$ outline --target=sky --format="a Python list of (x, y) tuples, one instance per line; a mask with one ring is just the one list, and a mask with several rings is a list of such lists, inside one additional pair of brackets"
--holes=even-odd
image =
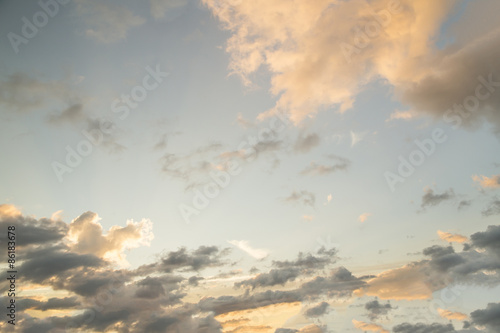
[(147, 0), (42, 0), (38, 1), (0, 1), (0, 229), (2, 277), (15, 274), (15, 282), (1, 279), (2, 332), (159, 332), (248, 333), (391, 332), (399, 333), (500, 332), (500, 51), (499, 1), (321, 0)]

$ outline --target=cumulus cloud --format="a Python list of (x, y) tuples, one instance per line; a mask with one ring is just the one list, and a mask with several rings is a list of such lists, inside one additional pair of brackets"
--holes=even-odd
[(109, 259), (124, 260), (123, 251), (141, 246), (148, 246), (153, 238), (151, 221), (144, 219), (140, 222), (128, 221), (126, 227), (114, 226), (104, 235), (102, 226), (99, 222), (100, 218), (96, 213), (91, 212), (87, 212), (72, 221), (69, 227), (68, 234), (69, 238), (73, 243), (69, 246), (74, 252), (79, 253), (93, 254), (102, 258)]
[(487, 328), (489, 332), (498, 332), (500, 329), (500, 303), (489, 303), (485, 309), (477, 310), (471, 313), (471, 317), (474, 324), (483, 326)]
[[(372, 293), (394, 299), (418, 299), (420, 295), (426, 296), (452, 282), (470, 284), (498, 285), (498, 275), (484, 274), (485, 270), (498, 273), (500, 269), (498, 246), (499, 226), (492, 226), (471, 236), (469, 249), (457, 253), (450, 247), (433, 246), (422, 250), (427, 259), (374, 276), (357, 276), (344, 267), (331, 267), (337, 259), (335, 249), (321, 248), (314, 253), (299, 253), (293, 260), (273, 260), (269, 271), (246, 281), (244, 291), (232, 290), (230, 294), (218, 289), (214, 294), (200, 294), (200, 290), (211, 290), (211, 278), (200, 275), (203, 270), (230, 267), (231, 263), (224, 259), (230, 252), (217, 246), (203, 246), (190, 250), (183, 248), (161, 254), (153, 263), (141, 266), (136, 269), (118, 268), (104, 258), (106, 249), (123, 248), (123, 239), (138, 240), (138, 225), (111, 228), (106, 233), (100, 225), (96, 213), (85, 212), (70, 223), (57, 220), (24, 216), (15, 206), (0, 205), (0, 224), (15, 224), (17, 228), (33, 228), (32, 233), (41, 236), (28, 238), (19, 253), (19, 267), (27, 290), (34, 287), (57, 291), (61, 296), (35, 298), (30, 296), (18, 297), (19, 325), (27, 332), (67, 331), (69, 326), (79, 331), (108, 332), (194, 332), (217, 333), (227, 330), (220, 320), (220, 315), (233, 315), (239, 311), (256, 313), (264, 311), (271, 314), (276, 307), (297, 308), (297, 315), (305, 304), (314, 304), (303, 309), (303, 314), (316, 320), (330, 309), (329, 303), (348, 299), (355, 295)], [(229, 328), (236, 331), (247, 328), (254, 333), (265, 329), (270, 331), (325, 332), (327, 327), (310, 325), (296, 329), (279, 328), (276, 324), (246, 322), (242, 320)], [(474, 311), (469, 317), (472, 324), (496, 332), (498, 304), (492, 303), (487, 308)], [(394, 332), (453, 332), (447, 325), (402, 323), (394, 328)], [(372, 318), (386, 315), (394, 307), (376, 300), (365, 303), (365, 310), (372, 314)], [(353, 325), (365, 331), (384, 332), (385, 328), (376, 324), (357, 321)], [(458, 319), (458, 313), (443, 313), (447, 318)], [(5, 280), (0, 282), (2, 295), (8, 287)], [(280, 288), (282, 281), (295, 281)], [(116, 230), (123, 238), (113, 234), (110, 230)], [(0, 325), (0, 330), (6, 328), (4, 320)], [(41, 311), (45, 314), (37, 317), (36, 311)], [(51, 230), (56, 236), (46, 237)], [(203, 285), (197, 285), (203, 279)]]
[[(396, 96), (416, 115), (430, 115), (437, 118), (444, 117), (457, 126), (465, 125), (470, 128), (486, 120), (498, 126), (500, 122), (497, 110), (500, 103), (500, 94), (495, 90), (499, 87), (500, 67), (496, 59), (500, 36), (500, 31), (496, 25), (474, 33), (471, 38), (459, 40), (455, 43), (439, 49), (433, 39), (441, 26), (451, 13), (455, 4), (451, 1), (424, 3), (407, 0), (391, 2), (380, 0), (367, 2), (362, 0), (336, 2), (329, 0), (312, 2), (296, 0), (292, 3), (283, 0), (255, 1), (250, 4), (234, 1), (202, 0), (231, 34), (225, 47), (231, 58), (229, 69), (231, 73), (240, 76), (246, 85), (252, 85), (252, 76), (258, 74), (260, 68), (264, 68), (272, 74), (270, 92), (278, 97), (275, 106), (263, 114), (261, 118), (285, 110), (290, 113), (290, 118), (297, 124), (321, 110), (334, 109), (343, 112), (351, 108), (357, 96), (367, 84), (381, 78), (395, 88)], [(388, 18), (386, 23), (378, 23), (374, 13)], [(480, 99), (475, 97), (479, 83), (484, 86), (480, 90)], [(489, 4), (489, 11), (498, 10), (498, 4)], [(481, 77), (493, 83), (483, 84), (477, 78)], [(476, 17), (469, 21), (481, 20), (477, 10)], [(452, 107), (464, 103), (461, 109)]]

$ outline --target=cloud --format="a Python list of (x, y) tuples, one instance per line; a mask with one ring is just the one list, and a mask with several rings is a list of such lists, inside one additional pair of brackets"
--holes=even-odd
[(140, 266), (137, 271), (150, 272), (162, 272), (170, 273), (174, 271), (182, 271), (186, 272), (191, 271), (199, 271), (206, 268), (221, 266), (225, 263), (221, 259), (228, 254), (230, 250), (228, 249), (220, 249), (216, 246), (200, 246), (199, 248), (190, 252), (186, 248), (182, 247), (176, 251), (171, 251), (161, 257), (159, 261), (153, 264)]
[(415, 324), (403, 323), (394, 327), (393, 330), (394, 333), (439, 333), (456, 332), (452, 324), (441, 324), (437, 323), (427, 324), (419, 323)]
[(453, 234), (439, 230), (437, 232), (438, 235), (441, 239), (451, 243), (452, 242), (463, 243), (467, 241), (467, 237), (457, 234)]
[(297, 140), (294, 145), (294, 151), (297, 152), (302, 153), (306, 153), (318, 146), (320, 142), (320, 137), (315, 133), (311, 133), (313, 134), (304, 135), (300, 134), (297, 139)]
[(457, 207), (457, 210), (460, 210), (471, 205), (472, 201), (470, 200), (464, 200), (460, 201)]
[(72, 84), (68, 82), (55, 80), (44, 80), (39, 78), (35, 78), (23, 73), (15, 73), (8, 76), (6, 80), (0, 81), (0, 103), (8, 112), (31, 112), (56, 105), (60, 106), (62, 101), (63, 106), (63, 110), (59, 116), (54, 116), (56, 120), (62, 116), (67, 120), (80, 113), (79, 107), (86, 99), (76, 93), (72, 89)]
[(141, 25), (145, 23), (145, 19), (135, 14), (124, 6), (101, 2), (94, 0), (76, 0), (76, 9), (77, 15), (81, 17), (87, 26), (85, 33), (86, 36), (100, 43), (113, 43), (125, 40), (130, 29)]
[(246, 129), (255, 127), (256, 125), (255, 123), (244, 118), (241, 113), (238, 113), (237, 120), (236, 120), (239, 125), (243, 128)]
[[(106, 332), (127, 330), (131, 332), (194, 332), (217, 333), (230, 329), (235, 331), (247, 329), (253, 332), (277, 329), (277, 324), (242, 322), (223, 329), (218, 316), (222, 314), (235, 315), (239, 310), (251, 314), (267, 313), (277, 306), (303, 308), (303, 314), (316, 319), (330, 309), (328, 303), (349, 300), (354, 295), (373, 293), (394, 297), (404, 295), (402, 288), (411, 297), (398, 299), (417, 299), (423, 293), (418, 287), (427, 286), (429, 294), (452, 283), (498, 286), (498, 275), (483, 272), (500, 272), (500, 257), (498, 251), (499, 226), (492, 226), (471, 236), (468, 249), (457, 253), (450, 247), (433, 246), (422, 250), (426, 258), (401, 269), (391, 270), (375, 276), (357, 276), (344, 267), (331, 267), (337, 260), (336, 249), (321, 248), (314, 253), (300, 253), (292, 260), (273, 260), (269, 270), (241, 285), (249, 287), (240, 293), (236, 290), (225, 292), (236, 279), (230, 279), (225, 286), (219, 280), (201, 275), (206, 268), (211, 275), (217, 269), (231, 267), (231, 262), (225, 260), (229, 250), (206, 245), (190, 250), (183, 248), (161, 254), (153, 263), (143, 265), (135, 269), (119, 268), (100, 257), (106, 255), (103, 249), (112, 248), (109, 244), (121, 244), (122, 238), (113, 235), (110, 230), (121, 230), (126, 239), (135, 234), (138, 228), (115, 226), (105, 233), (98, 222), (97, 214), (90, 212), (83, 213), (70, 223), (26, 216), (13, 206), (0, 205), (0, 222), (35, 228), (41, 237), (28, 240), (19, 253), (19, 271), (23, 272), (24, 285), (27, 291), (40, 288), (48, 290), (48, 295), (54, 291), (63, 296), (46, 298), (18, 297), (19, 325), (27, 332), (67, 331), (69, 326), (78, 331)], [(470, 316), (472, 324), (495, 331), (498, 305), (492, 304), (485, 309), (474, 311)], [(395, 327), (395, 332), (451, 332), (446, 325), (404, 323)], [(375, 316), (385, 316), (393, 307), (377, 300), (366, 303), (365, 309)], [(358, 322), (360, 329), (383, 332), (384, 328), (374, 324)], [(326, 332), (325, 326), (310, 325), (302, 328), (297, 332)], [(0, 284), (0, 293), (9, 288), (5, 279)], [(47, 238), (47, 231), (53, 231), (58, 237)], [(295, 281), (280, 288), (281, 282)], [(81, 253), (76, 253), (78, 239)], [(0, 331), (8, 324), (1, 322)], [(252, 290), (253, 285), (262, 289)], [(37, 311), (44, 312), (39, 318)], [(293, 275), (281, 275), (288, 272)]]
[(367, 323), (362, 321), (360, 321), (353, 319), (352, 322), (355, 328), (365, 331), (379, 332), (382, 333), (388, 333), (390, 332), (386, 330), (380, 325), (371, 323)]
[(298, 192), (297, 191), (293, 191), (291, 195), (286, 198), (285, 199), (286, 202), (294, 203), (298, 203), (309, 206), (314, 207), (316, 199), (315, 194), (311, 192), (303, 190)]
[(500, 225), (489, 225), (486, 231), (482, 232), (478, 232), (471, 235), (471, 240), (474, 246), (481, 249), (485, 249), (492, 252), (497, 254), (500, 256)]
[(188, 4), (189, 0), (150, 0), (151, 10), (151, 14), (155, 19), (159, 19), (164, 18), (167, 12), (171, 10), (182, 8)]
[(484, 176), (485, 175), (480, 176), (474, 175), (472, 178), (474, 182), (478, 183), (482, 188), (489, 188), (493, 189), (500, 188), (500, 175), (494, 175), (490, 177)]
[(322, 269), (336, 261), (336, 249), (326, 249), (323, 247), (317, 251), (316, 255), (309, 253), (305, 254), (300, 252), (295, 260), (291, 261), (287, 260), (283, 261), (273, 261), (272, 264), (274, 268), (268, 272), (259, 274), (256, 277), (235, 283), (235, 287), (250, 287), (254, 289), (258, 287), (269, 287), (277, 285), (285, 285), (288, 281), (293, 281), (300, 276), (305, 276), (313, 274), (316, 271)]
[(259, 274), (254, 278), (235, 283), (235, 287), (243, 287), (247, 286), (253, 289), (257, 287), (269, 287), (277, 285), (283, 285), (290, 281), (294, 281), (300, 274), (300, 270), (297, 268), (283, 268), (279, 269), (272, 269), (267, 273), (263, 273)]
[(376, 299), (375, 300), (368, 302), (365, 304), (365, 308), (368, 312), (368, 317), (373, 321), (379, 318), (379, 316), (383, 315), (387, 315), (390, 310), (394, 309), (391, 305), (390, 303), (382, 304)]
[(356, 133), (352, 131), (350, 131), (351, 143), (351, 147), (354, 147), (355, 145), (363, 140), (367, 133), (366, 132), (362, 133)]
[(450, 189), (440, 194), (435, 194), (433, 190), (431, 189), (427, 189), (425, 194), (423, 195), (421, 204), (421, 208), (424, 209), (427, 207), (437, 206), (438, 205), (445, 201), (453, 199), (455, 196), (454, 190)]
[(232, 240), (227, 242), (237, 247), (248, 254), (254, 258), (259, 260), (263, 259), (267, 257), (269, 253), (266, 250), (262, 249), (257, 249), (253, 248), (250, 246), (248, 241), (244, 240), (236, 241), (238, 240)]
[(369, 216), (371, 216), (371, 213), (364, 213), (362, 214), (358, 217), (358, 220), (363, 223), (366, 221)]
[(73, 220), (69, 226), (68, 235), (72, 242), (69, 247), (75, 252), (82, 254), (92, 254), (105, 259), (112, 259), (120, 261), (124, 261), (124, 256), (123, 251), (141, 246), (148, 246), (154, 237), (152, 231), (152, 222), (144, 218), (141, 222), (136, 222), (129, 220), (126, 227), (114, 226), (104, 235), (102, 226), (99, 222), (100, 218), (96, 213), (90, 212), (86, 212)]
[(342, 171), (347, 170), (350, 166), (351, 162), (347, 159), (334, 155), (329, 155), (328, 157), (333, 160), (336, 160), (336, 163), (328, 165), (323, 165), (313, 162), (307, 167), (300, 172), (301, 175), (318, 175), (318, 176), (330, 174), (337, 171)]
[(48, 120), (51, 123), (57, 124), (66, 123), (78, 123), (84, 120), (86, 116), (83, 110), (83, 106), (81, 103), (77, 103), (70, 106), (58, 114), (53, 114), (49, 115)]
[(500, 200), (496, 199), (494, 199), (489, 203), (488, 207), (483, 210), (482, 213), (483, 216), (487, 217), (500, 214)]
[(451, 311), (438, 308), (437, 310), (439, 315), (444, 318), (450, 320), (456, 320), (463, 321), (467, 319), (468, 317), (467, 315), (460, 312), (453, 312)]
[(327, 313), (330, 305), (326, 302), (322, 302), (318, 304), (317, 304), (314, 306), (307, 309), (304, 314), (308, 317), (313, 318), (322, 316)]
[(485, 326), (491, 333), (500, 331), (500, 303), (489, 303), (485, 309), (477, 310), (471, 313), (472, 322), (477, 325)]
[[(442, 2), (424, 6), (411, 1), (401, 1), (401, 5), (389, 8), (386, 1), (313, 2), (297, 1), (291, 6), (287, 1), (255, 2), (250, 5), (239, 2), (220, 2), (213, 0), (202, 1), (232, 34), (227, 43), (226, 50), (231, 55), (230, 72), (239, 75), (247, 85), (251, 85), (251, 76), (264, 66), (271, 72), (271, 92), (279, 98), (272, 110), (286, 109), (290, 112), (292, 120), (297, 123), (321, 110), (332, 106), (342, 112), (351, 107), (357, 95), (367, 83), (378, 78), (383, 78), (396, 88), (403, 101), (410, 104), (419, 112), (424, 112), (426, 106), (432, 110), (445, 110), (453, 104), (454, 97), (463, 95), (465, 88), (456, 83), (469, 76), (473, 81), (487, 64), (493, 63), (494, 45), (492, 37), (482, 45), (480, 41), (439, 52), (430, 42), (454, 5), (450, 2)], [(389, 16), (390, 22), (383, 27), (378, 26), (378, 32), (366, 41), (364, 49), (355, 46), (357, 26), (362, 28), (377, 23), (371, 13), (385, 11)], [(472, 61), (472, 68), (463, 68), (457, 65), (467, 60)], [(442, 93), (431, 95), (431, 85), (439, 88)], [(355, 50), (351, 54), (342, 50), (347, 45)], [(482, 52), (474, 49), (480, 44)], [(438, 76), (443, 70), (445, 75)], [(426, 96), (429, 102), (425, 103)]]
[(202, 185), (208, 181), (210, 172), (216, 170), (216, 166), (221, 162), (219, 158), (221, 154), (222, 145), (219, 143), (209, 143), (183, 155), (171, 153), (165, 153), (160, 160), (162, 172), (173, 178), (182, 180), (188, 183), (186, 190), (193, 186)]
[[(16, 242), (17, 247), (24, 247), (56, 243), (60, 241), (65, 237), (69, 227), (64, 222), (43, 218), (38, 220), (32, 217), (24, 217), (16, 207), (12, 205), (0, 205), (0, 227), (5, 231), (9, 225), (15, 225), (18, 233), (22, 235)], [(4, 245), (7, 241), (7, 233), (2, 233), (0, 235), (0, 239)]]

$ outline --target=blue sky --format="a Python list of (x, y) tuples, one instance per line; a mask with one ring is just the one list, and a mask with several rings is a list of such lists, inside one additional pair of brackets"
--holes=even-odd
[[(151, 0), (140, 4), (131, 1), (45, 0), (40, 2), (0, 2), (0, 149), (2, 156), (1, 226), (18, 225), (18, 267), (37, 272), (36, 252), (74, 258), (68, 266), (60, 265), (47, 278), (30, 272), (18, 295), (18, 324), (26, 332), (55, 332), (72, 323), (81, 332), (445, 332), (498, 332), (498, 325), (483, 318), (499, 310), (498, 217), (500, 213), (499, 105), (498, 28), (495, 2), (336, 1)], [(94, 281), (119, 280), (122, 292), (103, 307), (92, 307), (92, 299), (109, 289), (108, 284), (78, 285), (79, 275)], [(154, 316), (121, 306), (125, 301), (153, 310)], [(451, 301), (443, 293), (463, 285)], [(67, 306), (52, 306), (48, 299), (55, 298)], [(94, 310), (95, 319), (81, 321)], [(13, 326), (2, 321), (5, 331)], [(229, 296), (239, 298), (225, 304)]]

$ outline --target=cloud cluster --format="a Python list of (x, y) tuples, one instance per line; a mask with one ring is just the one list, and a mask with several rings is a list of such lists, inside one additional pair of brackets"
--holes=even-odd
[[(454, 283), (497, 286), (500, 269), (500, 226), (491, 226), (470, 236), (468, 245), (464, 251), (456, 253), (452, 247), (432, 246), (423, 250), (426, 259), (374, 276), (357, 276), (343, 266), (333, 267), (338, 258), (336, 249), (321, 248), (314, 253), (300, 253), (293, 260), (274, 260), (270, 269), (249, 279), (234, 282), (234, 274), (219, 274), (215, 280), (226, 281), (226, 286), (244, 287), (243, 291), (237, 287), (230, 293), (223, 292), (204, 294), (210, 290), (212, 277), (202, 275), (206, 270), (231, 266), (227, 258), (230, 250), (214, 246), (203, 246), (190, 250), (183, 248), (163, 253), (153, 262), (134, 269), (120, 268), (107, 257), (108, 253), (146, 244), (151, 240), (149, 222), (131, 222), (123, 227), (115, 226), (104, 232), (96, 213), (85, 212), (68, 224), (54, 217), (50, 219), (24, 216), (15, 206), (0, 204), (0, 226), (15, 225), (19, 233), (27, 236), (19, 244), (19, 271), (23, 272), (24, 287), (41, 287), (58, 292), (60, 296), (18, 297), (19, 325), (26, 332), (42, 332), (53, 333), (74, 328), (79, 331), (112, 332), (197, 332), (220, 333), (230, 327), (234, 330), (293, 332), (325, 332), (326, 326), (310, 325), (299, 328), (283, 328), (267, 321), (255, 322), (242, 315), (251, 313), (265, 319), (267, 310), (270, 316), (279, 307), (290, 308), (312, 303), (301, 312), (305, 319), (318, 320), (330, 310), (335, 302), (349, 299), (354, 296), (370, 295), (393, 300), (431, 298), (432, 292)], [(438, 310), (436, 314), (448, 319), (469, 321), (463, 323), (470, 328), (458, 332), (476, 332), (474, 327), (483, 327), (492, 332), (498, 331), (498, 304), (492, 303), (485, 308), (474, 311), (469, 316), (447, 310)], [(454, 326), (439, 324), (401, 323), (394, 326), (393, 332), (455, 332)], [(364, 307), (373, 322), (396, 308), (376, 299), (366, 303)], [(352, 325), (364, 331), (387, 332), (385, 325), (354, 320)], [(8, 287), (6, 281), (1, 281), (0, 289), (3, 294)], [(0, 328), (4, 329), (6, 324), (2, 321)]]

